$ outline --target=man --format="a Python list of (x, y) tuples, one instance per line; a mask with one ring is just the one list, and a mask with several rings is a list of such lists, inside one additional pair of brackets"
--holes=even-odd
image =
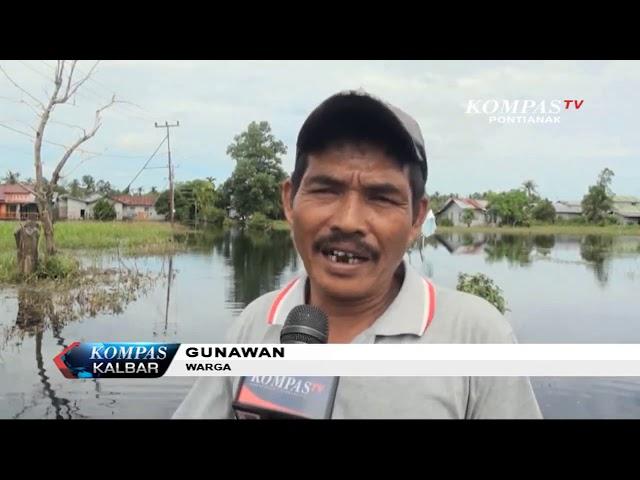
[[(314, 110), (302, 126), (298, 136), (295, 171), (282, 187), (283, 206), (296, 248), (303, 261), (306, 273), (290, 282), (280, 290), (263, 295), (247, 306), (236, 323), (227, 341), (234, 343), (279, 343), (279, 334), (288, 313), (294, 306), (306, 303), (319, 307), (329, 318), (329, 343), (515, 343), (510, 325), (494, 307), (481, 298), (437, 286), (425, 279), (402, 258), (419, 234), (428, 210), (424, 189), (427, 177), (427, 163), (423, 139), (418, 124), (404, 112), (362, 92), (345, 92), (331, 97)], [(525, 377), (342, 377), (339, 383), (332, 418), (541, 418), (529, 380)], [(173, 418), (234, 418), (231, 406), (239, 380), (226, 377), (200, 378), (175, 414)]]

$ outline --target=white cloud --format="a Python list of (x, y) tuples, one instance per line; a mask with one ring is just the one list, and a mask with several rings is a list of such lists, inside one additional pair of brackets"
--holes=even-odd
[[(66, 106), (55, 111), (53, 117), (68, 123), (91, 125), (95, 108), (115, 91), (118, 97), (141, 106), (118, 105), (105, 113), (102, 130), (85, 146), (88, 150), (143, 157), (152, 153), (164, 134), (153, 123), (179, 120), (182, 126), (172, 130), (172, 149), (180, 163), (177, 175), (186, 179), (206, 172), (220, 180), (229, 176), (234, 164), (226, 155), (226, 147), (251, 120), (269, 120), (276, 136), (284, 140), (289, 148), (284, 163), (286, 170), (292, 169), (296, 135), (305, 117), (321, 100), (340, 90), (363, 87), (414, 115), (422, 127), (431, 164), (430, 190), (468, 192), (515, 187), (525, 178), (534, 178), (544, 194), (554, 197), (578, 197), (602, 166), (615, 165), (614, 187), (623, 193), (640, 194), (638, 182), (640, 142), (637, 138), (637, 83), (640, 78), (640, 62), (566, 61), (142, 61), (103, 61), (75, 107)], [(463, 112), (469, 98), (585, 99), (582, 110), (563, 114), (562, 124), (554, 126), (494, 125), (481, 118), (470, 118)], [(0, 127), (0, 169), (20, 169), (29, 177), (32, 167), (30, 139)], [(77, 171), (118, 183), (133, 176), (145, 159), (103, 157), (85, 162)], [(3, 61), (3, 67), (41, 97), (48, 66), (39, 61)], [(0, 120), (32, 122), (31, 111), (1, 98), (20, 99), (14, 87), (0, 77)], [(52, 140), (68, 143), (78, 132), (53, 124), (48, 132)], [(161, 184), (166, 173), (158, 170), (143, 173), (139, 182)], [(92, 63), (82, 61), (81, 66), (86, 72)]]

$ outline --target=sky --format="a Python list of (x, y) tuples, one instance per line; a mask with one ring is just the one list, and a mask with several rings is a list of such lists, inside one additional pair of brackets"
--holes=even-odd
[[(524, 180), (534, 179), (542, 196), (555, 200), (580, 200), (605, 166), (616, 172), (611, 188), (618, 194), (640, 196), (640, 136), (638, 132), (640, 61), (220, 61), (109, 61), (101, 61), (88, 81), (79, 90), (74, 104), (56, 106), (46, 131), (43, 151), (45, 175), (50, 175), (64, 149), (59, 145), (70, 145), (81, 132), (77, 126), (92, 127), (96, 110), (114, 96), (122, 101), (104, 112), (100, 131), (70, 159), (62, 172), (66, 181), (88, 174), (122, 188), (129, 184), (165, 137), (165, 130), (154, 127), (154, 122), (181, 123), (171, 130), (171, 148), (177, 182), (212, 176), (221, 184), (231, 174), (235, 162), (225, 154), (228, 144), (253, 121), (269, 121), (274, 135), (289, 147), (282, 164), (286, 172), (292, 172), (297, 134), (307, 115), (328, 96), (346, 89), (364, 89), (404, 110), (418, 121), (425, 140), (429, 166), (428, 192), (469, 194), (489, 190), (500, 191), (519, 187)], [(20, 172), (21, 178), (34, 177), (33, 140), (37, 116), (26, 102), (45, 101), (52, 89), (55, 60), (0, 61), (3, 70), (31, 96), (23, 93), (0, 72), (0, 177), (9, 170)], [(531, 100), (535, 107), (564, 99), (584, 100), (579, 109), (561, 110), (557, 115), (559, 123), (498, 123), (483, 113), (467, 113), (470, 100), (481, 106), (493, 102)], [(166, 167), (167, 155), (165, 143), (131, 186), (164, 189), (168, 183)], [(96, 61), (79, 61), (79, 75), (87, 74)]]

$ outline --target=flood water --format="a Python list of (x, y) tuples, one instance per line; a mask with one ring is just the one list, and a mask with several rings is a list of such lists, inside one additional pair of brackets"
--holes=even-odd
[[(303, 268), (286, 231), (263, 235), (228, 232), (208, 232), (186, 253), (123, 260), (141, 271), (164, 273), (149, 290), (112, 312), (94, 312), (66, 322), (53, 321), (44, 314), (41, 319), (25, 319), (24, 303), (31, 293), (12, 288), (0, 289), (0, 418), (169, 418), (187, 392), (194, 379), (187, 378), (66, 380), (54, 365), (52, 358), (71, 342), (160, 342), (215, 343), (224, 341), (224, 333), (245, 305), (263, 293), (276, 289)], [(509, 310), (506, 314), (521, 343), (640, 343), (640, 237), (582, 236), (523, 236), (484, 234), (452, 234), (433, 237), (409, 253), (409, 261), (437, 284), (455, 288), (458, 273), (485, 273), (503, 290)], [(531, 378), (544, 418), (640, 418), (640, 378)], [(106, 265), (124, 261), (105, 254), (99, 261)]]

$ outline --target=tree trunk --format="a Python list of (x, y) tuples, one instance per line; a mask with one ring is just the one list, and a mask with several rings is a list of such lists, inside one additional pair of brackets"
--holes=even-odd
[(44, 201), (41, 197), (36, 199), (41, 223), (43, 227), (45, 243), (45, 257), (49, 257), (55, 255), (56, 252), (54, 238), (52, 209), (50, 208), (51, 200), (51, 196), (48, 191), (42, 194)]
[(24, 277), (31, 275), (36, 271), (38, 264), (38, 252), (39, 230), (37, 222), (30, 221), (15, 231), (14, 236), (16, 241), (18, 266), (20, 275)]
[(45, 206), (41, 215), (41, 219), (43, 227), (45, 239), (45, 247), (46, 256), (49, 257), (55, 255), (56, 252), (54, 239), (53, 224), (50, 213), (49, 209)]

